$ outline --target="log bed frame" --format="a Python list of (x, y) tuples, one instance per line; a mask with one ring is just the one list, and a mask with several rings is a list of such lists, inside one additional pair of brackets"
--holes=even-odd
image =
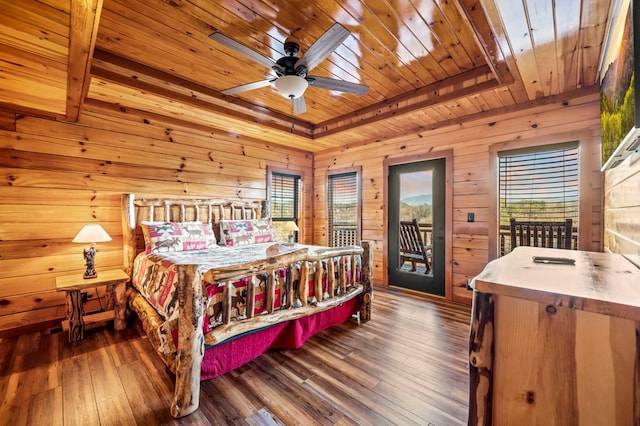
[[(204, 356), (205, 346), (213, 346), (243, 333), (328, 310), (356, 297), (360, 298), (359, 320), (363, 322), (370, 320), (372, 291), (371, 281), (372, 261), (369, 242), (362, 242), (361, 247), (355, 246), (314, 251), (304, 248), (273, 255), (264, 260), (227, 267), (212, 269), (201, 275), (196, 265), (178, 265), (178, 344), (174, 353), (160, 351), (161, 341), (168, 336), (158, 331), (164, 321), (142, 296), (133, 289), (128, 290), (129, 307), (136, 312), (150, 341), (167, 366), (175, 375), (174, 398), (170, 409), (171, 415), (177, 418), (193, 413), (199, 406), (201, 364)], [(122, 198), (124, 270), (131, 276), (135, 256), (145, 248), (139, 225), (142, 220), (182, 222), (198, 220), (216, 225), (220, 219), (252, 219), (269, 216), (268, 203), (232, 201), (204, 198), (194, 199), (136, 199), (133, 194), (125, 194)], [(204, 334), (203, 327), (206, 292), (201, 284), (203, 280), (223, 286), (223, 324)], [(294, 262), (300, 262), (300, 284), (298, 290), (285, 283), (286, 309), (273, 310), (275, 272), (283, 268), (290, 268)], [(231, 320), (231, 291), (234, 281), (248, 277), (247, 303), (244, 319)], [(266, 300), (267, 314), (253, 316), (253, 296), (258, 280), (256, 275), (268, 273)], [(307, 300), (309, 278), (312, 278), (315, 294), (322, 294), (323, 278), (322, 260), (340, 258), (338, 268), (334, 268), (334, 262), (327, 262), (327, 278), (328, 292), (321, 301), (313, 303)], [(355, 262), (357, 255), (361, 256), (361, 281), (356, 283)], [(356, 285), (347, 285), (346, 264), (351, 261), (350, 282)]]

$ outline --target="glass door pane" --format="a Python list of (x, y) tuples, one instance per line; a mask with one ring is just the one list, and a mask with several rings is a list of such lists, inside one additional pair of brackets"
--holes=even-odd
[(445, 159), (439, 159), (393, 166), (389, 168), (388, 254), (389, 284), (438, 295), (444, 295), (444, 241)]

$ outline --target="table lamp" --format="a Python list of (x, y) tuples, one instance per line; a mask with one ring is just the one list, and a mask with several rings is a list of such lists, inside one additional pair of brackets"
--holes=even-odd
[(295, 222), (291, 221), (287, 221), (284, 226), (284, 230), (289, 232), (288, 239), (289, 244), (294, 242), (294, 232), (298, 232), (300, 230), (299, 229)]
[(83, 275), (85, 279), (93, 278), (97, 277), (97, 273), (95, 269), (95, 262), (96, 242), (105, 242), (113, 240), (99, 224), (86, 224), (80, 231), (72, 241), (74, 243), (91, 243), (90, 247), (85, 248), (83, 253), (86, 264), (86, 270)]

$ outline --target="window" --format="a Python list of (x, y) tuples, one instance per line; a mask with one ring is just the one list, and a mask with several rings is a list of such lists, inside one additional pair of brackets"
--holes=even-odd
[(288, 240), (298, 241), (298, 231), (290, 231), (285, 229), (287, 222), (293, 222), (298, 225), (300, 202), (300, 186), (301, 180), (300, 176), (275, 172), (271, 172), (270, 193), (271, 216), (276, 232), (279, 241), (290, 241)]
[(358, 176), (357, 172), (348, 172), (328, 176), (328, 219), (329, 245), (335, 247), (351, 245), (355, 245), (359, 243), (359, 213), (360, 209), (359, 200), (359, 189)]
[(511, 251), (509, 235), (510, 231), (509, 222), (512, 217), (520, 221), (562, 222), (569, 218), (573, 220), (572, 247), (577, 248), (577, 231), (579, 215), (579, 179), (578, 142), (572, 143), (499, 152), (499, 193), (498, 200), (500, 256)]

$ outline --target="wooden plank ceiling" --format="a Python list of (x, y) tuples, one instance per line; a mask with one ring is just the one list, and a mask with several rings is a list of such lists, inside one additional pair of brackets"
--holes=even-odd
[[(120, 113), (132, 111), (244, 137), (316, 151), (339, 148), (347, 144), (379, 140), (454, 123), (494, 110), (507, 110), (559, 97), (597, 84), (601, 48), (609, 17), (611, 0), (402, 0), (338, 0), (317, 2), (280, 0), (76, 0), (0, 0), (0, 110), (82, 122), (82, 110), (110, 110)], [(305, 93), (307, 113), (293, 114), (290, 101), (268, 86), (231, 96), (220, 94), (225, 89), (271, 77), (273, 71), (208, 38), (215, 30), (274, 60), (284, 55), (282, 42), (290, 36), (299, 42), (301, 54), (337, 21), (351, 32), (345, 41), (310, 73), (370, 86), (363, 97), (309, 86)]]

